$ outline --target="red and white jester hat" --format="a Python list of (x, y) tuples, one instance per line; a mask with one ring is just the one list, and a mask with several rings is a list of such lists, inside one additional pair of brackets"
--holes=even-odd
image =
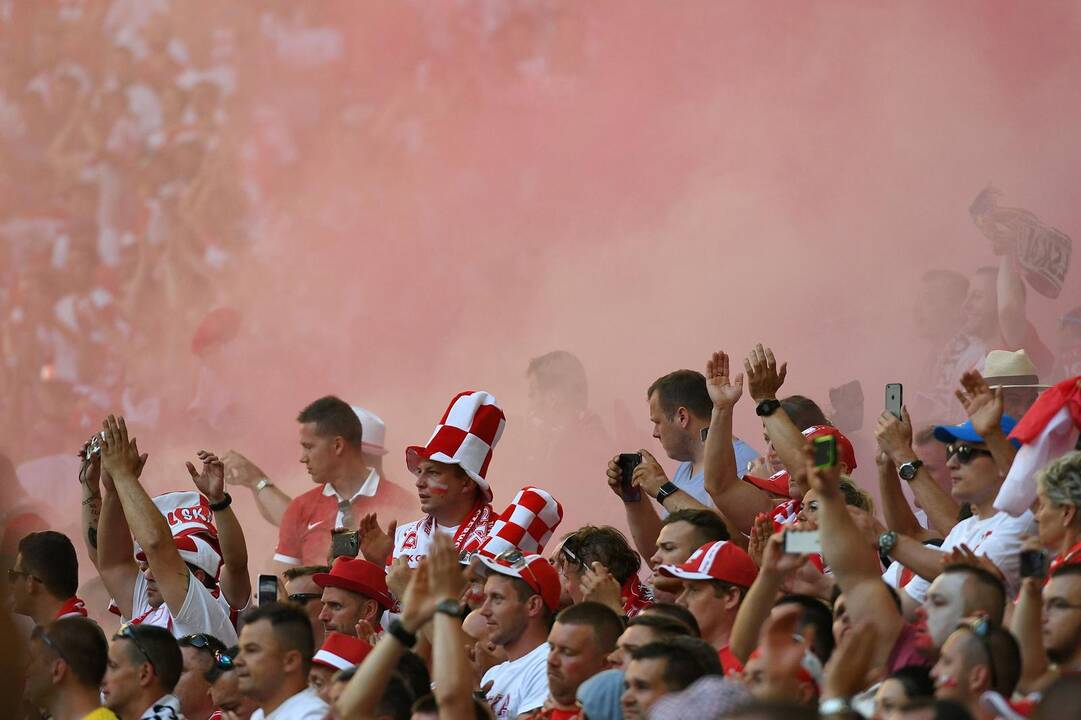
[(493, 497), (486, 475), (493, 451), (500, 438), (506, 423), (505, 415), (492, 395), (483, 391), (464, 391), (454, 397), (432, 435), (424, 446), (411, 446), (406, 449), (406, 463), (410, 471), (415, 473), (420, 461), (424, 459), (450, 464), (457, 464), (482, 490), (488, 503)]

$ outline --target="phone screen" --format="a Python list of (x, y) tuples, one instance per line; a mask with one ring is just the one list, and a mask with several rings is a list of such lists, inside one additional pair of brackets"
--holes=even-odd
[(277, 576), (270, 574), (260, 574), (258, 581), (258, 606), (277, 601), (278, 585)]

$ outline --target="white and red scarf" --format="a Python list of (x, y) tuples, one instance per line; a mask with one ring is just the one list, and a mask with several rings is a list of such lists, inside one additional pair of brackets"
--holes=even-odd
[(88, 613), (83, 600), (75, 596), (71, 596), (59, 610), (54, 619), (58, 619), (70, 617), (87, 617)]
[[(454, 544), (459, 553), (475, 551), (489, 534), (497, 517), (490, 504), (478, 503), (469, 515), (458, 527), (453, 538)], [(437, 525), (433, 515), (428, 515), (423, 520), (413, 524), (403, 539), (399, 553), (415, 557), (424, 556), (435, 534)]]

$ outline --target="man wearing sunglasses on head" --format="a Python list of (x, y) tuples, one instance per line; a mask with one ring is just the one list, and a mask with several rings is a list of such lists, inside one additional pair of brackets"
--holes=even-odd
[[(210, 684), (210, 694), (213, 705), (216, 709), (209, 720), (227, 720), (227, 717), (235, 716), (236, 720), (247, 720), (258, 707), (257, 702), (241, 693), (234, 660), (239, 652), (239, 647), (232, 647), (225, 651), (214, 653), (214, 664), (207, 672), (205, 677)], [(225, 714), (231, 712), (231, 716)]]
[(303, 608), (311, 623), (315, 645), (320, 647), (326, 634), (320, 617), (323, 608), (322, 599), (323, 588), (316, 584), (314, 576), (321, 573), (329, 573), (330, 569), (327, 565), (311, 565), (289, 568), (282, 573), (282, 578), (287, 600)]
[[(977, 555), (989, 557), (1003, 576), (1009, 598), (1015, 596), (1019, 586), (1019, 554), (1021, 547), (1021, 536), (1033, 532), (1035, 519), (1029, 510), (1016, 518), (993, 507), (1016, 448), (1007, 438), (1016, 423), (1015, 419), (1002, 415), (1002, 394), (965, 382), (966, 392), (957, 393), (970, 416), (970, 420), (958, 426), (935, 426), (934, 437), (946, 445), (947, 461), (953, 483), (951, 491), (952, 498), (959, 503), (969, 503), (973, 514), (950, 529), (940, 548), (929, 547), (910, 537), (891, 531), (882, 532), (877, 542), (882, 552), (916, 573), (900, 593), (906, 616), (911, 617), (925, 598), (930, 584), (942, 571), (942, 553), (965, 547)], [(900, 476), (911, 481), (922, 468), (913, 453), (911, 459), (894, 450), (888, 451), (897, 463)]]
[(116, 720), (116, 715), (107, 708), (100, 707), (100, 684), (106, 669), (108, 644), (102, 631), (96, 623), (83, 618), (63, 618), (35, 628), (27, 652), (25, 696), (29, 702), (55, 720)]
[(180, 701), (181, 709), (186, 720), (209, 720), (215, 709), (209, 692), (211, 684), (207, 674), (215, 667), (216, 655), (226, 651), (226, 646), (218, 639), (204, 633), (183, 636), (178, 641), (183, 657), (183, 667), (181, 675), (173, 693)]
[(107, 666), (101, 688), (101, 693), (107, 707), (123, 720), (180, 720), (182, 716), (178, 699), (173, 693), (183, 669), (183, 657), (176, 639), (166, 629), (155, 626), (125, 624), (113, 638), (109, 646)]

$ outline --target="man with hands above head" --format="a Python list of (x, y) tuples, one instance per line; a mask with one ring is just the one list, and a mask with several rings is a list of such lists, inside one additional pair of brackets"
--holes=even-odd
[[(104, 421), (101, 445), (102, 484), (104, 489), (99, 530), (98, 567), (105, 586), (116, 601), (123, 617), (135, 624), (144, 623), (165, 627), (176, 637), (206, 632), (229, 644), (236, 643), (236, 632), (230, 618), (230, 607), (214, 577), (221, 559), (213, 545), (218, 539), (204, 534), (174, 534), (167, 519), (139, 482), (148, 456), (140, 453), (135, 439), (129, 439), (125, 420), (111, 415)], [(205, 505), (186, 509), (192, 524), (209, 528), (209, 513)], [(139, 544), (141, 560), (137, 563), (131, 536)], [(229, 508), (226, 495), (223, 504), (211, 506), (221, 513)], [(217, 459), (205, 453), (205, 465), (213, 466)], [(206, 478), (205, 487), (213, 492), (214, 481)], [(207, 477), (216, 474), (212, 467), (203, 467)], [(239, 523), (233, 527), (239, 535)]]

